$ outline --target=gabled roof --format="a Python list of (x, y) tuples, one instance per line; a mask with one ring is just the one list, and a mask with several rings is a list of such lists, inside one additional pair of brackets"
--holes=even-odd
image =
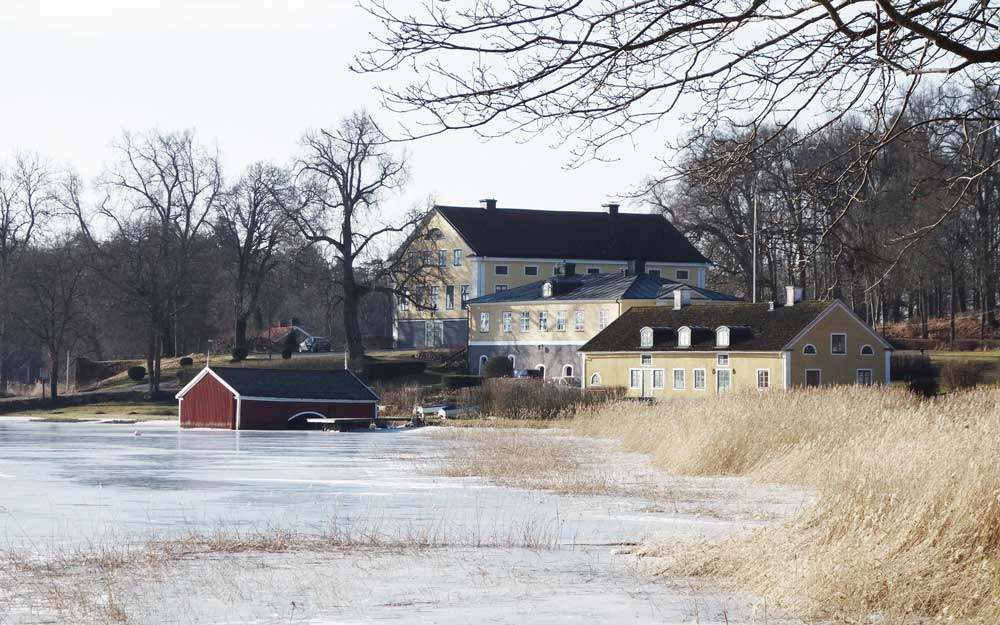
[[(674, 290), (682, 287), (690, 290), (693, 298), (724, 302), (736, 302), (740, 301), (737, 297), (703, 288), (694, 287), (667, 279), (646, 274), (635, 274), (608, 273), (604, 274), (587, 274), (545, 279), (470, 300), (469, 304), (483, 304), (542, 301), (659, 299), (671, 297)], [(543, 285), (551, 280), (558, 281), (564, 286), (548, 298), (543, 297)]]
[(566, 211), (499, 208), (488, 210), (476, 207), (436, 206), (436, 210), (454, 227), (476, 255), (495, 257), (601, 260), (617, 260), (642, 259), (655, 262), (708, 263), (707, 259), (663, 216), (651, 214)]
[[(584, 352), (651, 351), (780, 351), (826, 311), (840, 302), (800, 302), (790, 307), (778, 306), (771, 312), (767, 303), (759, 304), (741, 303), (722, 306), (688, 306), (676, 311), (671, 307), (636, 307), (630, 309), (578, 350)], [(688, 348), (678, 348), (676, 338), (655, 342), (652, 348), (640, 348), (640, 329), (647, 327), (669, 327), (675, 330), (685, 326), (715, 329), (721, 326), (749, 326), (750, 332), (731, 332), (730, 347), (716, 348), (714, 332), (692, 333), (692, 345)]]
[(204, 375), (213, 375), (240, 398), (272, 398), (313, 400), (376, 401), (378, 396), (354, 374), (346, 370), (320, 370), (268, 369), (249, 367), (214, 367), (205, 369), (177, 394), (177, 398), (182, 398)]

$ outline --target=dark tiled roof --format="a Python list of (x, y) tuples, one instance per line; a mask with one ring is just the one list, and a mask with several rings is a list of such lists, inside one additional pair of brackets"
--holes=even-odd
[(346, 370), (309, 370), (213, 367), (212, 371), (243, 396), (300, 399), (358, 400), (376, 400), (377, 396), (354, 375)]
[[(645, 351), (716, 351), (714, 329), (720, 326), (749, 326), (750, 332), (731, 332), (730, 348), (718, 348), (718, 351), (778, 351), (830, 306), (831, 302), (801, 302), (792, 307), (777, 306), (773, 311), (768, 311), (768, 304), (741, 303), (725, 305), (702, 305), (686, 306), (677, 312), (671, 307), (637, 307), (629, 310), (578, 350), (583, 352)], [(640, 348), (640, 330), (647, 326), (657, 328), (671, 328), (674, 332), (683, 326), (708, 328), (711, 332), (693, 332), (691, 348), (677, 348), (676, 335), (662, 341), (656, 338), (653, 348)]]
[[(690, 289), (694, 298), (716, 301), (741, 301), (736, 297), (718, 292), (686, 285), (663, 278), (640, 274), (627, 275), (619, 273), (574, 275), (569, 277), (545, 279), (470, 300), (474, 304), (515, 302), (575, 300), (652, 299), (670, 297), (672, 292), (680, 287)], [(542, 293), (543, 285), (550, 280), (561, 280), (565, 288), (560, 289), (549, 298), (544, 298)]]
[(436, 206), (437, 210), (461, 235), (478, 256), (528, 258), (616, 260), (642, 259), (657, 262), (708, 263), (707, 259), (663, 216), (651, 214), (621, 213), (613, 216), (605, 212), (558, 211), (500, 208), (490, 210), (474, 207)]

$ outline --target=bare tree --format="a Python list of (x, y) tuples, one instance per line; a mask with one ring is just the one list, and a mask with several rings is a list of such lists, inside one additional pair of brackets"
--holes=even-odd
[[(197, 145), (191, 132), (169, 133), (124, 134), (115, 150), (119, 158), (104, 174), (97, 185), (106, 196), (94, 210), (87, 210), (82, 199), (82, 185), (78, 179), (71, 179), (66, 183), (64, 204), (77, 219), (82, 233), (96, 253), (117, 255), (115, 261), (130, 267), (118, 280), (108, 276), (119, 289), (142, 303), (148, 326), (147, 363), (149, 371), (149, 392), (154, 395), (159, 393), (161, 357), (174, 354), (175, 322), (179, 313), (187, 303), (189, 272), (199, 235), (210, 226), (208, 220), (222, 190), (222, 178), (217, 155)], [(108, 232), (109, 246), (101, 246), (98, 235), (102, 230)]]
[[(357, 72), (406, 72), (403, 86), (383, 90), (389, 106), (415, 116), (410, 135), (420, 136), (469, 127), (489, 136), (521, 129), (532, 133), (551, 128), (573, 147), (573, 163), (588, 158), (604, 158), (617, 142), (678, 117), (689, 130), (675, 147), (681, 148), (713, 135), (719, 128), (734, 128), (741, 138), (701, 164), (702, 171), (721, 180), (748, 158), (769, 158), (776, 150), (788, 149), (858, 113), (868, 121), (852, 146), (837, 158), (849, 183), (838, 200), (833, 227), (855, 207), (878, 155), (889, 144), (935, 120), (907, 117), (910, 100), (926, 77), (995, 84), (1000, 76), (1000, 7), (994, 3), (952, 0), (863, 0), (799, 2), (712, 0), (695, 2), (544, 0), (461, 0), (400, 6), (381, 0), (371, 0), (364, 6), (384, 25), (375, 48), (356, 59)], [(997, 124), (1000, 120), (986, 103), (967, 101), (961, 110), (938, 110), (939, 118)], [(915, 222), (897, 238), (901, 254), (956, 207), (944, 206), (923, 223)], [(963, 191), (1000, 162), (971, 164), (946, 182)], [(797, 131), (796, 141), (777, 142), (790, 128)], [(657, 182), (677, 179), (681, 172), (666, 172)]]
[(279, 198), (287, 193), (288, 174), (279, 168), (258, 162), (249, 168), (235, 185), (222, 196), (218, 205), (215, 227), (219, 244), (225, 257), (227, 272), (232, 280), (235, 339), (235, 348), (247, 348), (247, 321), (256, 309), (261, 289), (270, 273), (278, 266), (280, 260), (279, 249), (288, 239), (287, 220)]
[(51, 170), (36, 156), (22, 155), (15, 158), (12, 164), (5, 166), (0, 163), (0, 396), (6, 391), (9, 377), (10, 358), (7, 342), (8, 326), (15, 298), (10, 296), (13, 278), (23, 257), (27, 253), (43, 222), (54, 206), (54, 193), (55, 181)]
[(312, 132), (303, 137), (304, 155), (297, 161), (295, 174), (296, 190), (284, 197), (286, 212), (308, 245), (324, 244), (332, 248), (335, 259), (334, 282), (338, 287), (350, 368), (357, 371), (364, 363), (364, 349), (359, 313), (362, 300), (373, 292), (393, 293), (392, 276), (401, 256), (384, 262), (388, 246), (408, 237), (424, 219), (425, 213), (410, 211), (397, 218), (389, 219), (380, 205), (387, 194), (399, 190), (408, 178), (405, 159), (390, 152), (384, 135), (366, 113), (359, 112), (343, 120), (336, 129)]
[(79, 242), (67, 237), (56, 241), (51, 245), (33, 248), (27, 252), (26, 261), (16, 279), (18, 303), (14, 310), (14, 316), (21, 331), (38, 340), (45, 348), (50, 370), (49, 381), (49, 395), (52, 400), (57, 399), (61, 357), (86, 327), (84, 295), (84, 278), (87, 266)]

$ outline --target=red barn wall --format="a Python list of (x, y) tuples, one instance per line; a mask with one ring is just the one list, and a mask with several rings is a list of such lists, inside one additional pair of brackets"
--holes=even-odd
[(180, 403), (180, 426), (184, 428), (210, 428), (231, 429), (235, 428), (236, 400), (231, 391), (223, 386), (213, 375), (207, 374), (198, 383), (185, 394)]
[(374, 419), (376, 415), (376, 403), (301, 402), (279, 401), (242, 400), (240, 414), (240, 429), (249, 430), (287, 429), (288, 420), (297, 414), (304, 412), (316, 412), (328, 418), (367, 418)]

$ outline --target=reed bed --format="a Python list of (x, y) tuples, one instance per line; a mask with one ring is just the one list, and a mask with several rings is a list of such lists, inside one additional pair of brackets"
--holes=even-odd
[(767, 601), (809, 618), (837, 622), (911, 623), (927, 620), (976, 623), (1000, 623), (1000, 397), (995, 390), (974, 390), (927, 401), (901, 390), (847, 387), (784, 393), (736, 394), (707, 400), (605, 406), (580, 413), (572, 425), (578, 434), (617, 439), (625, 448), (646, 453), (658, 468), (685, 475), (735, 475), (811, 488), (819, 497), (790, 520), (713, 543), (679, 550), (663, 544), (647, 543), (643, 554), (664, 557), (663, 574), (721, 577), (752, 590)]

